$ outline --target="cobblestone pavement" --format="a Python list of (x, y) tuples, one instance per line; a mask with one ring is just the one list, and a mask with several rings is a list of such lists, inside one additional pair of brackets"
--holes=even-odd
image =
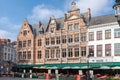
[[(24, 78), (19, 78), (7, 77), (0, 77), (0, 80), (46, 80), (44, 79), (32, 79), (26, 78), (22, 79)], [(56, 79), (52, 79), (50, 80), (54, 80)]]

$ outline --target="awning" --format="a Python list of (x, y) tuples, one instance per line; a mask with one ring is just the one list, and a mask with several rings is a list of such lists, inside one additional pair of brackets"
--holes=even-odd
[(71, 67), (71, 69), (80, 69), (80, 67), (78, 66), (73, 66), (75, 67)]
[(49, 67), (45, 66), (41, 66), (40, 69), (49, 69)]
[(67, 67), (63, 67), (62, 69), (71, 69), (71, 67), (69, 66), (65, 66)]
[(101, 66), (100, 69), (110, 69), (112, 67), (106, 66)]
[(54, 66), (52, 67), (48, 67), (51, 69), (58, 69), (58, 67)]
[(88, 67), (89, 65), (89, 68), (96, 69), (108, 69), (113, 68), (111, 69), (119, 68), (120, 70), (119, 66), (120, 68), (120, 62), (103, 62), (99, 63), (63, 63), (49, 64), (27, 64), (14, 66), (14, 67), (19, 68), (33, 68), (46, 69), (88, 69)]
[(39, 69), (39, 67), (32, 67), (35, 69)]
[(120, 66), (114, 66), (116, 67), (112, 67), (111, 69), (120, 69)]
[(83, 66), (79, 68), (83, 69), (87, 69), (91, 67), (86, 66)]

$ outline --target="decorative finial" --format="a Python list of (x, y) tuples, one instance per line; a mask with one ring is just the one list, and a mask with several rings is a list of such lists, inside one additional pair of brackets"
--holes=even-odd
[(27, 18), (25, 18), (24, 21), (26, 23), (28, 23)]
[(76, 3), (74, 2), (71, 3), (72, 9), (73, 10), (77, 9), (76, 8)]

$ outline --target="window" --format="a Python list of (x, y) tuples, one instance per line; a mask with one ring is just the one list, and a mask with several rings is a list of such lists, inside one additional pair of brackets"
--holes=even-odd
[(120, 38), (120, 28), (116, 29), (114, 29), (114, 37), (116, 38)]
[(105, 39), (110, 39), (111, 37), (111, 30), (105, 30)]
[(105, 56), (111, 56), (111, 44), (105, 44)]
[(37, 55), (38, 59), (41, 59), (41, 51), (38, 51), (38, 57)]
[(68, 57), (73, 57), (72, 48), (68, 48)]
[(46, 45), (49, 45), (49, 38), (46, 38)]
[(86, 47), (81, 47), (81, 56), (86, 56)]
[(5, 51), (7, 51), (7, 48), (5, 46)]
[(6, 61), (7, 54), (8, 53), (5, 53), (4, 58)]
[(94, 41), (94, 32), (89, 32), (89, 41)]
[(23, 47), (26, 47), (26, 41), (23, 41)]
[(10, 60), (10, 54), (8, 54), (8, 60)]
[(90, 45), (89, 48), (89, 56), (94, 56), (94, 45)]
[(22, 46), (22, 41), (19, 41), (18, 43), (18, 47), (21, 48)]
[(62, 57), (65, 58), (66, 56), (66, 49), (62, 49)]
[(28, 35), (27, 34), (27, 30), (24, 30), (23, 33), (24, 36)]
[(68, 38), (68, 42), (71, 43), (73, 41), (72, 36), (73, 35), (69, 35)]
[(10, 52), (10, 49), (8, 47), (8, 52)]
[(97, 55), (98, 57), (102, 57), (102, 45), (97, 45)]
[(97, 40), (102, 40), (102, 31), (97, 31)]
[(79, 42), (79, 34), (75, 34), (74, 40), (75, 42)]
[(115, 43), (114, 46), (114, 55), (116, 56), (120, 56), (120, 43)]
[(26, 59), (26, 52), (24, 50), (23, 55), (23, 59)]
[(28, 51), (28, 59), (31, 59), (31, 51)]
[(55, 44), (55, 38), (53, 36), (51, 39), (51, 43), (52, 45)]
[(18, 52), (18, 59), (21, 60), (22, 58), (22, 52)]
[(74, 48), (75, 53), (75, 57), (79, 57), (79, 48)]
[(60, 44), (60, 37), (56, 37), (57, 41), (55, 42), (58, 44)]
[(84, 41), (82, 42), (86, 41), (86, 33), (82, 33), (81, 36), (81, 41)]
[(79, 23), (75, 23), (74, 29), (77, 30), (79, 29)]
[(49, 58), (49, 50), (45, 50), (45, 58)]
[(57, 49), (56, 52), (56, 58), (60, 58), (60, 49)]
[(53, 48), (51, 51), (51, 58), (55, 58), (55, 54)]
[(68, 29), (69, 31), (72, 30), (72, 24), (70, 24), (69, 26), (68, 24)]
[(38, 39), (38, 46), (41, 46), (42, 44), (41, 39)]
[(66, 36), (62, 36), (62, 43), (66, 43)]
[(28, 46), (31, 46), (31, 40), (28, 40)]

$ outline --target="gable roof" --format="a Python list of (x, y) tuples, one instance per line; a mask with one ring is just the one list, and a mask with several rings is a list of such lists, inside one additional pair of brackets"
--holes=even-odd
[[(86, 25), (89, 23), (89, 26), (96, 25), (104, 24), (108, 23), (117, 22), (117, 19), (116, 19), (114, 14), (105, 15), (101, 16), (91, 17), (90, 22), (89, 22), (87, 15), (87, 13), (85, 13), (81, 14), (81, 15)], [(40, 34), (40, 30), (41, 31), (45, 32), (47, 29), (48, 24), (49, 26), (49, 22), (45, 24), (42, 24), (40, 28), (39, 29), (38, 24), (31, 25), (29, 24), (33, 32), (34, 36), (37, 36), (42, 35), (44, 34)], [(56, 21), (57, 25), (57, 29), (63, 29), (64, 25), (64, 18), (63, 17), (61, 18), (57, 18)]]
[(116, 19), (114, 14), (108, 14), (110, 15), (106, 15), (94, 17), (91, 18), (89, 26), (90, 24), (90, 26), (95, 25), (104, 24), (108, 23), (117, 22), (117, 19)]

